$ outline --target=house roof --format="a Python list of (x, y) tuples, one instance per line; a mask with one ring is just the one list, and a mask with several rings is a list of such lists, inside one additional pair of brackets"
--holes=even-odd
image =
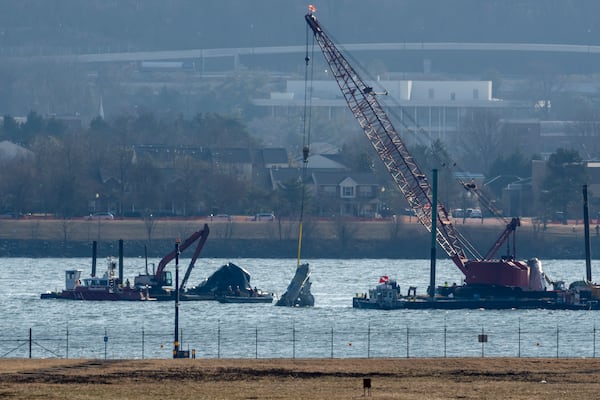
[(314, 169), (334, 169), (343, 170), (348, 169), (344, 165), (329, 158), (323, 155), (317, 154), (308, 157), (308, 164), (309, 168)]
[(288, 164), (288, 156), (287, 152), (285, 148), (265, 148), (261, 150), (261, 151), (264, 164)]
[[(302, 168), (280, 168), (278, 169), (272, 169), (270, 173), (271, 173), (272, 181), (276, 184), (297, 180), (302, 178)], [(307, 173), (305, 179), (305, 183), (313, 183), (313, 177), (311, 173)]]
[(225, 163), (235, 164), (239, 164), (246, 163), (244, 164), (252, 163), (251, 151), (247, 148), (221, 148), (219, 149), (213, 149), (212, 151), (213, 161), (219, 161)]
[(33, 153), (29, 150), (14, 143), (5, 140), (5, 141), (0, 142), (0, 160), (6, 160), (23, 159), (33, 157)]
[(315, 183), (319, 185), (338, 185), (347, 178), (351, 178), (358, 185), (366, 185), (377, 186), (378, 184), (374, 174), (370, 173), (337, 172), (332, 172), (314, 171), (313, 175)]
[(172, 159), (181, 156), (189, 156), (199, 160), (210, 161), (211, 157), (211, 149), (204, 147), (178, 146), (159, 145), (134, 145), (134, 158), (139, 154), (147, 154), (153, 157), (156, 157), (160, 159)]

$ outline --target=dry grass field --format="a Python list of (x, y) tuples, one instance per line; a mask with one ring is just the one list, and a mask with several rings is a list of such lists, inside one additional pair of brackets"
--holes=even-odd
[[(177, 360), (39, 360), (5, 359), (0, 362), (0, 399), (124, 399), (328, 399), (357, 399), (366, 397), (384, 399), (598, 399), (600, 394), (600, 359), (516, 359), (512, 358), (462, 359), (352, 359), (338, 360), (322, 359), (300, 360), (267, 359), (257, 360), (238, 359), (216, 360), (195, 359)], [(371, 379), (372, 386), (370, 395), (362, 388), (365, 377)]]

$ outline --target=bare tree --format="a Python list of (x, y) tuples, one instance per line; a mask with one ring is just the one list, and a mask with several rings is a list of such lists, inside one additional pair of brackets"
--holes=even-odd
[(358, 231), (358, 226), (347, 219), (342, 217), (338, 217), (334, 219), (334, 227), (335, 231), (338, 241), (343, 249), (349, 247), (355, 239)]
[(462, 134), (458, 136), (459, 145), (458, 148), (462, 149), (462, 166), (472, 171), (487, 171), (491, 163), (503, 149), (503, 139), (500, 133), (500, 124), (499, 117), (492, 111), (488, 109), (476, 109), (468, 115), (462, 127)]

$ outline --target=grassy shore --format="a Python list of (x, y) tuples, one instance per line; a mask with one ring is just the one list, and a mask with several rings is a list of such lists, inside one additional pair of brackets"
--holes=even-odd
[(363, 387), (364, 378), (371, 379), (371, 397), (378, 399), (573, 399), (597, 399), (600, 392), (600, 359), (525, 359), (503, 358), (457, 359), (356, 359), (334, 360), (327, 359), (297, 360), (274, 359), (180, 360), (37, 360), (5, 359), (0, 364), (0, 398), (15, 399), (123, 399), (243, 399), (356, 399), (370, 396)]

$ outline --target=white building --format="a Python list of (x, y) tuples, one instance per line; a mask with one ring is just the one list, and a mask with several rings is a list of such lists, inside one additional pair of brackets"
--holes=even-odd
[[(429, 133), (431, 139), (438, 139), (446, 140), (460, 128), (463, 120), (471, 109), (496, 109), (499, 117), (523, 117), (531, 106), (523, 102), (505, 101), (492, 98), (492, 81), (436, 81), (414, 80), (382, 80), (368, 82), (376, 93), (382, 93), (379, 99), (384, 107), (388, 107), (399, 115), (403, 125), (410, 129), (423, 129)], [(304, 105), (305, 82), (300, 80), (288, 80), (285, 92), (271, 92), (269, 99), (253, 99), (255, 105), (270, 108), (272, 115), (284, 114)], [(327, 107), (330, 117), (335, 112), (347, 112), (347, 105), (335, 80), (321, 80), (312, 82), (311, 107)], [(398, 113), (398, 108), (403, 111)]]

